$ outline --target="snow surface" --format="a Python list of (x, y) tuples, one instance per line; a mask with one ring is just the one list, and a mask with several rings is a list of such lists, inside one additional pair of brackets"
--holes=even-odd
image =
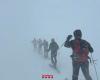
[[(70, 50), (68, 51), (64, 48), (63, 48), (60, 50), (59, 51), (57, 59), (58, 57), (58, 67), (61, 72), (59, 75), (55, 70), (54, 70), (49, 67), (50, 61), (50, 59), (47, 59), (44, 58), (43, 55), (41, 55), (33, 51), (33, 47), (32, 43), (28, 42), (30, 43), (23, 43), (21, 46), (19, 43), (19, 46), (14, 48), (13, 50), (12, 48), (10, 52), (9, 52), (6, 50), (1, 51), (4, 53), (0, 56), (0, 79), (3, 80), (45, 80), (47, 79), (42, 79), (42, 74), (50, 74), (54, 76), (53, 80), (62, 80), (66, 78), (66, 77), (70, 80), (71, 80), (72, 72), (71, 61), (70, 57), (69, 57), (71, 52)], [(90, 71), (93, 78), (94, 79), (95, 79), (95, 75), (93, 70), (93, 66), (90, 65), (90, 67), (91, 71)], [(80, 72), (79, 80), (84, 80), (84, 78), (82, 74)], [(50, 54), (49, 53), (49, 58), (50, 58)], [(25, 46), (22, 46), (23, 45)]]

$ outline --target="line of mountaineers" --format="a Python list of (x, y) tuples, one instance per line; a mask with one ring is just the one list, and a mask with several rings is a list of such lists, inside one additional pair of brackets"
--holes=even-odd
[(43, 55), (45, 58), (49, 58), (48, 53), (51, 52), (51, 62), (56, 68), (57, 62), (57, 52), (59, 48), (58, 44), (57, 43), (54, 38), (52, 38), (50, 44), (49, 44), (47, 40), (43, 40), (43, 42), (41, 39), (37, 40), (34, 38), (34, 40), (32, 42), (34, 47), (34, 51), (36, 51), (40, 54), (44, 53), (43, 54)]
[[(93, 53), (94, 50), (93, 49), (90, 43), (87, 41), (83, 39), (82, 38), (82, 33), (80, 29), (78, 29), (73, 32), (74, 39), (72, 39), (72, 35), (68, 35), (66, 41), (65, 41), (63, 46), (67, 48), (71, 48), (72, 49), (72, 53), (70, 57), (71, 57), (72, 61), (73, 72), (72, 76), (72, 80), (78, 80), (79, 73), (80, 67), (86, 80), (92, 80), (91, 75), (90, 77), (89, 66), (89, 62), (90, 56), (89, 58), (89, 53)], [(36, 49), (41, 55), (42, 49), (43, 47), (44, 51), (44, 57), (47, 58), (48, 58), (48, 52), (51, 51), (51, 63), (55, 66), (57, 66), (57, 52), (59, 48), (58, 44), (55, 40), (54, 38), (52, 39), (51, 40), (50, 44), (48, 44), (48, 41), (44, 40), (43, 43), (41, 39), (38, 40), (34, 39), (33, 42), (35, 51)]]

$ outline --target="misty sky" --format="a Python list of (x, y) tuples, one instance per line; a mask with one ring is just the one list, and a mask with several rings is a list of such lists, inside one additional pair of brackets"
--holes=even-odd
[(90, 42), (94, 49), (94, 57), (97, 59), (99, 59), (100, 54), (99, 53), (100, 35), (99, 37), (100, 31), (100, 8), (100, 1), (98, 0), (0, 0), (0, 62), (2, 63), (6, 61), (7, 60), (12, 60), (14, 59), (13, 56), (19, 56), (19, 54), (13, 52), (19, 51), (29, 43), (34, 37), (39, 38), (46, 39), (50, 41), (51, 38), (55, 38), (59, 43), (60, 44), (62, 44), (66, 38), (68, 34), (72, 34), (75, 29), (81, 29), (83, 33), (83, 38)]

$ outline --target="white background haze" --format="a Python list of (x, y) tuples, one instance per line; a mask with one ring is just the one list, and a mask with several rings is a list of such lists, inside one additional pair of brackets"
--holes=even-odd
[[(41, 75), (46, 73), (49, 74), (49, 73), (54, 75), (55, 76), (54, 80), (61, 80), (67, 77), (71, 80), (72, 71), (70, 55), (71, 55), (71, 49), (68, 49), (63, 47), (60, 51), (60, 56), (58, 61), (59, 67), (62, 73), (63, 74), (58, 74), (50, 68), (49, 69), (48, 65), (50, 62), (50, 60), (46, 60), (41, 56), (33, 52), (33, 47), (31, 43), (34, 37), (38, 39), (39, 38), (48, 40), (50, 42), (50, 38), (55, 38), (59, 45), (61, 45), (65, 40), (67, 36), (67, 35), (72, 34), (75, 29), (81, 29), (83, 34), (83, 38), (90, 42), (94, 49), (93, 58), (97, 59), (96, 66), (99, 75), (100, 77), (100, 68), (99, 70), (100, 65), (99, 60), (100, 56), (99, 52), (100, 52), (99, 46), (100, 47), (100, 21), (100, 1), (98, 0), (0, 0), (0, 80), (42, 80)], [(94, 71), (93, 65), (90, 65), (90, 69), (91, 75), (93, 78), (93, 80), (96, 80), (96, 77)], [(82, 74), (80, 77), (81, 79), (81, 76), (84, 78)]]

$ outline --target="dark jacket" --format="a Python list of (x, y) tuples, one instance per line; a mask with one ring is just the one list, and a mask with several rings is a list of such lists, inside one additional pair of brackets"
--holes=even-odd
[(58, 44), (55, 42), (51, 42), (49, 46), (49, 52), (51, 49), (51, 54), (55, 54), (59, 48)]
[[(65, 42), (64, 46), (68, 48), (72, 48), (73, 53), (72, 56), (72, 57), (76, 57), (76, 61), (80, 62), (84, 62), (87, 61), (89, 52), (92, 53), (93, 52), (93, 48), (91, 47), (90, 43), (85, 40), (79, 39), (77, 40), (73, 39), (75, 40), (67, 41)], [(73, 60), (74, 60), (74, 59), (73, 58)]]

